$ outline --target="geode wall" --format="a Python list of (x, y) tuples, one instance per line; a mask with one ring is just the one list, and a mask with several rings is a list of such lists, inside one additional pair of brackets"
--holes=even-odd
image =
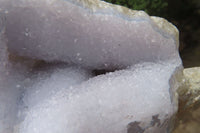
[[(130, 10), (124, 7), (113, 5), (97, 0), (46, 0), (42, 1), (38, 0), (0, 0), (0, 13), (5, 17), (4, 26), (0, 26), (1, 31), (0, 76), (0, 133), (82, 133), (168, 133), (172, 130), (174, 116), (177, 110), (177, 96), (176, 91), (179, 86), (180, 74), (182, 70), (182, 65), (178, 50), (178, 29), (166, 20), (158, 17), (151, 17), (142, 11), (136, 11)], [(103, 74), (99, 75), (94, 72), (103, 70)]]

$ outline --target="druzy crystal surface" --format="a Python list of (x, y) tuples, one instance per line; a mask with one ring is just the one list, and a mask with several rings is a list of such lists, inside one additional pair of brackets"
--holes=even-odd
[[(176, 91), (179, 85), (178, 80), (182, 67), (181, 61), (178, 51), (178, 30), (173, 25), (163, 18), (148, 16), (144, 11), (134, 11), (120, 6), (109, 4), (105, 2), (96, 0), (0, 0), (0, 15), (2, 22), (0, 26), (1, 33), (0, 44), (0, 133), (42, 133), (46, 132), (51, 133), (168, 133), (172, 130), (174, 116), (177, 110), (177, 96)], [(103, 74), (98, 73), (103, 70)]]

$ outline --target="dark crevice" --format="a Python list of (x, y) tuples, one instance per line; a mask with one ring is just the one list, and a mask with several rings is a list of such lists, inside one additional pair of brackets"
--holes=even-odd
[(117, 69), (108, 70), (102, 69), (100, 70), (93, 70), (92, 73), (96, 76), (100, 75), (104, 75), (104, 74), (116, 71)]

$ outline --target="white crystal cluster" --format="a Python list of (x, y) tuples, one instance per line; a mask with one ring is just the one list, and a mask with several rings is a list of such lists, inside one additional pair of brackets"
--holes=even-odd
[[(0, 133), (112, 133), (166, 133), (170, 132), (172, 125), (173, 117), (177, 110), (177, 104), (176, 89), (178, 88), (177, 75), (181, 69), (181, 62), (178, 52), (178, 30), (171, 24), (162, 18), (154, 17), (150, 17), (145, 13), (141, 11), (133, 11), (123, 7), (110, 4), (97, 0), (0, 0), (0, 42)], [(105, 74), (98, 75), (96, 72), (103, 71)]]

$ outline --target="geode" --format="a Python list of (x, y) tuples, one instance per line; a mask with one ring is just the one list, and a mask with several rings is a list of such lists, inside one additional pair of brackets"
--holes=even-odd
[[(119, 6), (96, 0), (0, 0), (0, 11), (5, 18), (4, 25), (5, 29), (1, 26), (0, 55), (0, 118), (0, 133), (42, 133), (46, 132), (51, 133), (168, 133), (172, 130), (174, 116), (177, 110), (177, 95), (176, 91), (179, 86), (179, 81), (181, 77), (182, 65), (178, 50), (178, 30), (173, 25), (163, 18), (148, 16), (144, 11), (135, 11)], [(96, 71), (103, 71), (103, 74), (97, 74)]]

